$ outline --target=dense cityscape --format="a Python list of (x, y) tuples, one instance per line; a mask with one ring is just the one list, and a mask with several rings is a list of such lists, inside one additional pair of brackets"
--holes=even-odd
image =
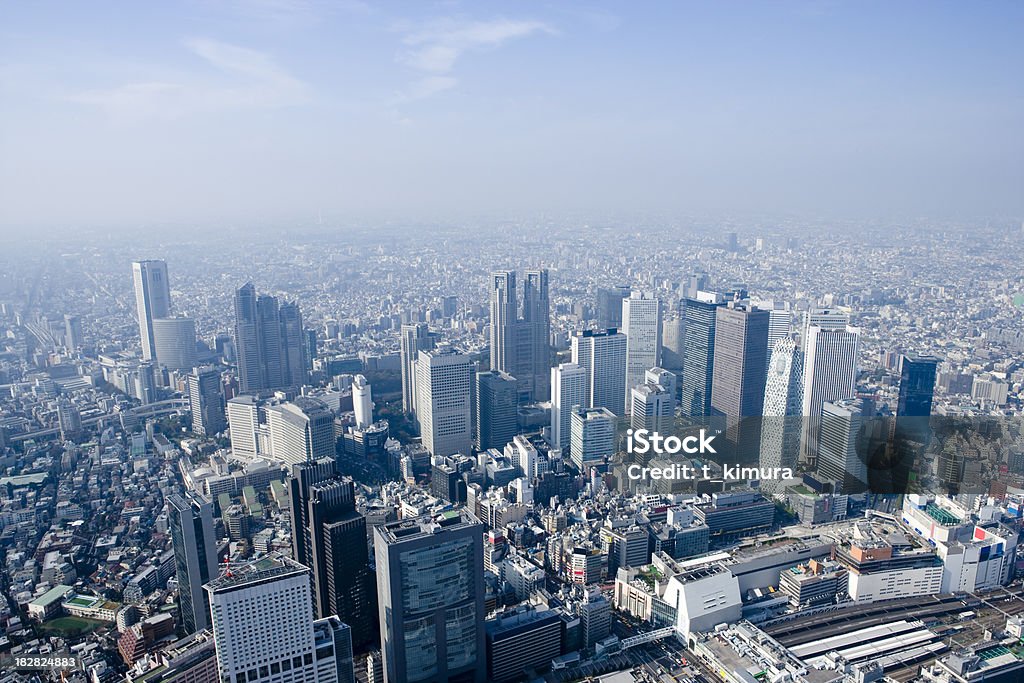
[[(898, 222), (669, 218), (653, 216), (380, 226), (302, 225), (286, 232), (223, 230), (131, 238), (86, 231), (43, 246), (10, 240), (0, 252), (0, 635), (0, 683), (45, 680), (98, 683), (300, 683), (442, 681), (779, 682), (822, 683), (1024, 681), (1024, 422), (1024, 227), (1018, 221)], [(642, 430), (716, 444), (719, 454), (639, 452), (627, 437)], [(672, 468), (704, 473), (691, 479), (648, 476)], [(736, 464), (751, 466), (742, 479), (728, 474)]]

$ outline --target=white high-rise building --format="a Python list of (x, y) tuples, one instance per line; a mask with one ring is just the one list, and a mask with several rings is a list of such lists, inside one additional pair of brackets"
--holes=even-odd
[(266, 409), (271, 451), (270, 455), (276, 460), (289, 465), (314, 461), (323, 458), (334, 458), (336, 453), (334, 430), (334, 414), (320, 401), (305, 397), (299, 397), (293, 402), (270, 406)]
[(677, 395), (678, 391), (678, 378), (676, 374), (670, 371), (660, 367), (652, 367), (645, 371), (644, 378), (646, 384), (656, 384), (665, 388), (674, 399)]
[(197, 365), (196, 336), (196, 329), (194, 319), (182, 316), (156, 318), (151, 321), (151, 325), (157, 362), (163, 367), (174, 370), (190, 370)]
[(855, 393), (856, 368), (860, 334), (860, 329), (846, 324), (839, 326), (836, 320), (827, 321), (827, 327), (812, 325), (807, 327), (804, 342), (804, 366), (802, 415), (807, 418), (803, 444), (804, 454), (812, 460), (817, 449), (817, 436), (823, 404), (851, 398)]
[(472, 445), (471, 415), (472, 411), (471, 390), (472, 367), (469, 357), (451, 350), (420, 351), (416, 365), (416, 412), (423, 444), (433, 455), (470, 454)]
[(616, 415), (625, 415), (625, 401), (627, 337), (621, 332), (587, 330), (576, 334), (572, 338), (572, 363), (581, 366), (587, 373), (587, 396), (585, 408), (606, 408)]
[[(787, 337), (777, 341), (772, 351), (766, 381), (761, 437), (760, 464), (761, 468), (788, 467), (795, 470), (799, 457), (799, 445), (804, 420), (801, 416), (803, 401), (803, 352), (793, 339)], [(761, 492), (768, 494), (775, 494), (781, 491), (783, 483), (775, 478), (761, 480)]]
[(564, 449), (569, 446), (570, 436), (571, 412), (574, 406), (587, 406), (587, 371), (582, 367), (573, 363), (563, 363), (551, 369), (551, 442), (555, 447)]
[(623, 333), (627, 336), (626, 368), (624, 394), (625, 408), (629, 412), (630, 390), (644, 383), (644, 374), (647, 369), (660, 366), (661, 362), (662, 330), (662, 315), (660, 299), (643, 292), (633, 291), (629, 297), (623, 299), (622, 308)]
[(230, 434), (231, 447), (233, 454), (244, 457), (254, 457), (260, 453), (258, 433), (259, 423), (259, 401), (252, 395), (241, 395), (228, 400), (226, 404), (226, 411)]
[(351, 630), (336, 617), (314, 620), (311, 591), (310, 569), (287, 558), (270, 556), (238, 568), (230, 568), (204, 586), (209, 597), (219, 679), (223, 683), (276, 683), (287, 681), (303, 681), (307, 683), (346, 683), (353, 680), (351, 642)]
[(373, 422), (373, 403), (371, 386), (363, 375), (355, 375), (352, 384), (352, 392), (354, 412), (357, 429), (364, 429), (370, 426)]
[(848, 312), (836, 309), (815, 309), (809, 311), (804, 314), (804, 329), (805, 337), (809, 327), (816, 326), (823, 329), (833, 330), (842, 329), (850, 325), (850, 316)]
[(631, 388), (630, 425), (634, 430), (645, 429), (649, 431), (655, 431), (663, 435), (671, 434), (674, 421), (675, 400), (673, 395), (664, 387), (658, 384), (650, 383)]
[(537, 450), (524, 435), (516, 435), (511, 442), (505, 446), (504, 453), (514, 467), (518, 468), (527, 479), (539, 476), (538, 466), (541, 461)]
[(768, 363), (771, 364), (771, 356), (778, 341), (790, 337), (792, 330), (793, 311), (789, 302), (781, 302), (770, 300), (752, 300), (751, 304), (759, 309), (769, 311), (769, 326), (767, 350), (768, 354)]
[(571, 419), (570, 454), (572, 461), (580, 471), (589, 465), (603, 462), (605, 458), (615, 454), (616, 416), (605, 407), (588, 409), (580, 408), (572, 410)]
[(170, 290), (166, 263), (161, 260), (145, 260), (133, 262), (133, 278), (143, 357), (146, 361), (157, 359), (152, 323), (154, 319), (169, 317), (171, 310)]

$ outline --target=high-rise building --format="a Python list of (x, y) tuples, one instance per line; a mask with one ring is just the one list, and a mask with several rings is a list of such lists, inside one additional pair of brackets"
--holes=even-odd
[(623, 307), (621, 302), (630, 295), (630, 288), (626, 286), (616, 286), (607, 288), (599, 288), (597, 294), (597, 324), (599, 329), (618, 329), (622, 327), (623, 321), (622, 315)]
[(332, 458), (322, 458), (309, 462), (298, 463), (291, 466), (288, 481), (292, 531), (292, 557), (300, 563), (308, 567), (312, 567), (313, 549), (312, 525), (309, 511), (310, 489), (315, 484), (335, 478), (339, 474), (336, 460)]
[(225, 572), (205, 585), (212, 613), (212, 625), (220, 683), (267, 683), (288, 680), (312, 683), (347, 683), (354, 680), (350, 628), (336, 617), (314, 620), (310, 590), (309, 568), (286, 558), (269, 556)]
[(188, 634), (208, 628), (210, 624), (210, 606), (206, 595), (203, 590), (203, 584), (217, 576), (217, 552), (213, 521), (213, 503), (197, 493), (189, 491), (183, 495), (175, 493), (167, 496), (169, 529), (174, 553), (182, 628)]
[(491, 274), (490, 316), (490, 369), (505, 372), (517, 378), (520, 398), (527, 401), (545, 400), (549, 397), (550, 313), (548, 274), (547, 269), (527, 270), (523, 290), (523, 316), (518, 318), (518, 296), (516, 286), (516, 275), (514, 271), (497, 271)]
[(804, 367), (802, 415), (807, 418), (803, 442), (803, 453), (809, 461), (813, 462), (817, 448), (817, 438), (823, 406), (826, 402), (840, 401), (854, 396), (860, 329), (850, 325), (837, 315), (828, 320), (818, 314), (816, 321), (826, 325), (812, 324), (807, 327), (804, 339)]
[(66, 396), (58, 399), (57, 406), (58, 428), (62, 440), (72, 440), (80, 434), (82, 427), (81, 414), (77, 407), (68, 400)]
[(294, 401), (270, 406), (266, 409), (267, 421), (269, 430), (270, 454), (274, 459), (286, 464), (293, 464), (334, 457), (336, 453), (336, 442), (334, 432), (334, 415), (320, 400), (306, 397), (297, 397)]
[(898, 417), (929, 417), (931, 413), (937, 366), (940, 360), (933, 356), (905, 355), (902, 358), (898, 403), (896, 413)]
[(458, 311), (458, 297), (454, 295), (446, 295), (441, 298), (441, 310), (443, 318), (451, 318), (455, 317)]
[(570, 439), (570, 458), (578, 470), (582, 471), (590, 465), (599, 464), (615, 453), (616, 416), (606, 408), (574, 408), (571, 412)]
[[(761, 437), (760, 464), (761, 468), (788, 467), (795, 471), (799, 457), (800, 438), (802, 431), (803, 351), (793, 339), (787, 337), (779, 340), (773, 349), (766, 380)], [(768, 494), (781, 493), (781, 482), (773, 478), (761, 481), (761, 491)]]
[(415, 381), (416, 374), (415, 367), (419, 351), (425, 351), (433, 349), (435, 339), (425, 323), (416, 323), (412, 324), (403, 324), (401, 328), (400, 348), (403, 406), (403, 411), (409, 414), (415, 413), (415, 402), (416, 398)]
[(353, 647), (358, 651), (377, 642), (377, 622), (374, 577), (370, 570), (365, 517), (356, 511), (354, 485), (351, 479), (338, 476), (332, 459), (322, 459), (312, 463), (293, 465), (289, 481), (293, 527), (293, 558), (313, 570), (314, 598), (317, 616), (321, 618), (336, 615), (353, 629)]
[(707, 291), (710, 280), (709, 274), (705, 272), (700, 272), (690, 275), (686, 282), (685, 289), (682, 294), (683, 298), (697, 298), (699, 292)]
[(556, 448), (567, 449), (570, 443), (571, 412), (574, 406), (584, 406), (588, 405), (587, 396), (587, 371), (582, 367), (573, 363), (563, 363), (551, 370), (551, 442)]
[(82, 347), (84, 340), (81, 316), (64, 314), (64, 319), (65, 327), (64, 344), (67, 349), (74, 350)]
[(491, 274), (490, 323), (490, 369), (511, 373), (518, 372), (516, 358), (516, 338), (517, 310), (516, 275), (514, 271), (498, 271)]
[(635, 430), (644, 429), (666, 435), (671, 434), (674, 421), (675, 400), (669, 389), (656, 383), (646, 383), (631, 389), (631, 399), (630, 426)]
[(307, 343), (300, 309), (296, 302), (286, 302), (280, 304), (278, 311), (281, 331), (283, 367), (283, 386), (290, 387), (297, 387), (305, 384), (308, 380), (309, 361), (307, 355)]
[(176, 316), (164, 318), (154, 318), (151, 322), (157, 363), (166, 368), (176, 370), (188, 370), (194, 367), (197, 361), (196, 344), (196, 330), (194, 320), (183, 316)]
[(861, 493), (867, 488), (867, 464), (858, 454), (858, 437), (862, 421), (860, 400), (854, 399), (823, 403), (818, 442), (818, 472), (822, 477), (838, 482), (841, 487), (841, 493)]
[(550, 665), (551, 660), (560, 655), (562, 622), (556, 612), (549, 610), (538, 611), (531, 606), (525, 605), (497, 616), (486, 623), (486, 637), (488, 653), (488, 680), (500, 683), (525, 679), (528, 670), (540, 670)]
[(629, 412), (630, 390), (634, 387), (644, 384), (644, 374), (647, 369), (660, 366), (661, 362), (662, 330), (662, 312), (660, 299), (643, 292), (633, 291), (628, 298), (623, 298), (622, 307), (623, 333), (627, 336), (626, 370), (624, 393), (625, 409)]
[(374, 545), (376, 558), (380, 630), (386, 683), (454, 682), (481, 683), (486, 680), (486, 670), (483, 547), (484, 524), (466, 510), (450, 510), (436, 517), (426, 516), (375, 527)]
[(235, 341), (240, 391), (246, 393), (301, 386), (307, 379), (306, 339), (303, 330), (301, 314), (297, 305), (293, 303), (280, 304), (277, 298), (267, 295), (258, 295), (252, 283), (247, 283), (236, 291), (234, 300), (235, 312)]
[(355, 420), (357, 429), (364, 429), (370, 426), (373, 422), (373, 410), (374, 406), (372, 398), (372, 391), (371, 386), (362, 374), (354, 376), (352, 384), (352, 394)]
[(673, 313), (665, 317), (663, 324), (662, 367), (680, 374), (683, 368), (684, 348), (684, 324), (682, 318)]
[(518, 323), (520, 337), (525, 334), (529, 340), (528, 364), (521, 358), (519, 362), (519, 379), (529, 375), (528, 386), (530, 399), (534, 401), (544, 401), (550, 398), (550, 340), (551, 336), (550, 323), (549, 275), (547, 269), (526, 270), (523, 291), (523, 319)]
[(479, 449), (502, 448), (513, 439), (517, 432), (518, 403), (517, 398), (517, 379), (505, 373), (493, 370), (476, 374), (476, 441)]
[(420, 350), (416, 366), (416, 387), (417, 391), (416, 412), (423, 444), (432, 455), (451, 455), (457, 453), (470, 454), (472, 444), (471, 414), (472, 410), (471, 389), (471, 362), (469, 357), (451, 350)]
[(680, 407), (683, 415), (694, 417), (704, 417), (710, 415), (714, 364), (715, 333), (717, 317), (717, 309), (724, 305), (722, 295), (701, 291), (696, 297), (686, 299), (683, 304), (684, 332), (684, 346), (683, 368), (680, 385)]
[(221, 374), (219, 370), (211, 365), (200, 368), (195, 368), (188, 376), (188, 395), (190, 404), (192, 431), (202, 435), (212, 435), (220, 433), (227, 428), (224, 401), (221, 385)]
[(229, 427), (232, 452), (238, 456), (252, 458), (261, 453), (258, 433), (259, 425), (259, 403), (256, 398), (250, 395), (242, 395), (231, 398), (226, 404), (226, 411)]
[(767, 358), (769, 363), (776, 343), (781, 339), (790, 337), (792, 330), (792, 322), (793, 314), (791, 306), (788, 302), (784, 302), (769, 300), (754, 300), (750, 302), (759, 309), (769, 311), (769, 326), (767, 346)]
[(587, 399), (585, 407), (592, 408), (606, 408), (616, 415), (625, 415), (625, 397), (627, 340), (625, 335), (613, 329), (600, 331), (588, 330), (576, 333), (572, 338), (572, 363), (584, 368), (587, 374)]
[(157, 359), (152, 324), (153, 319), (169, 317), (171, 310), (170, 290), (166, 263), (161, 260), (145, 260), (132, 262), (133, 278), (143, 357), (146, 361)]
[(759, 418), (763, 413), (766, 370), (766, 348), (769, 329), (769, 312), (738, 302), (730, 302), (727, 306), (717, 308), (716, 314), (711, 401), (711, 414), (726, 418), (726, 438), (734, 443), (741, 454), (751, 456), (757, 452), (760, 440), (759, 420), (746, 418)]

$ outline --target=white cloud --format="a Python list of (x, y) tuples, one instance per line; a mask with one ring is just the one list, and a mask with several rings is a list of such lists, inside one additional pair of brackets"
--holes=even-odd
[(402, 42), (408, 47), (398, 55), (399, 62), (429, 75), (413, 83), (398, 99), (405, 101), (424, 98), (436, 93), (453, 88), (456, 84), (456, 79), (450, 75), (457, 63), (467, 52), (497, 48), (511, 40), (541, 33), (554, 34), (554, 30), (544, 22), (525, 20), (511, 20), (502, 18), (488, 21), (463, 21), (452, 19), (439, 20), (406, 34)]
[(271, 108), (302, 104), (310, 100), (309, 87), (278, 64), (267, 53), (214, 40), (197, 38), (185, 41), (184, 46), (214, 69), (216, 73), (179, 73), (173, 78), (132, 82), (108, 88), (101, 88), (72, 93), (67, 100), (100, 107), (113, 116), (131, 118), (174, 118), (197, 113), (243, 108)]

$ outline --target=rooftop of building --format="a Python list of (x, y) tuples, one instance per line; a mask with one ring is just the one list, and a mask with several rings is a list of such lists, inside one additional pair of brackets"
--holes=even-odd
[(447, 531), (461, 529), (480, 524), (476, 517), (464, 509), (451, 509), (435, 514), (427, 514), (411, 519), (406, 519), (376, 528), (378, 533), (386, 543), (391, 544), (408, 541), (413, 539), (432, 535)]
[(308, 568), (292, 560), (282, 556), (268, 556), (242, 566), (225, 569), (217, 578), (204, 585), (211, 592), (221, 591), (291, 575), (305, 574), (309, 572)]

